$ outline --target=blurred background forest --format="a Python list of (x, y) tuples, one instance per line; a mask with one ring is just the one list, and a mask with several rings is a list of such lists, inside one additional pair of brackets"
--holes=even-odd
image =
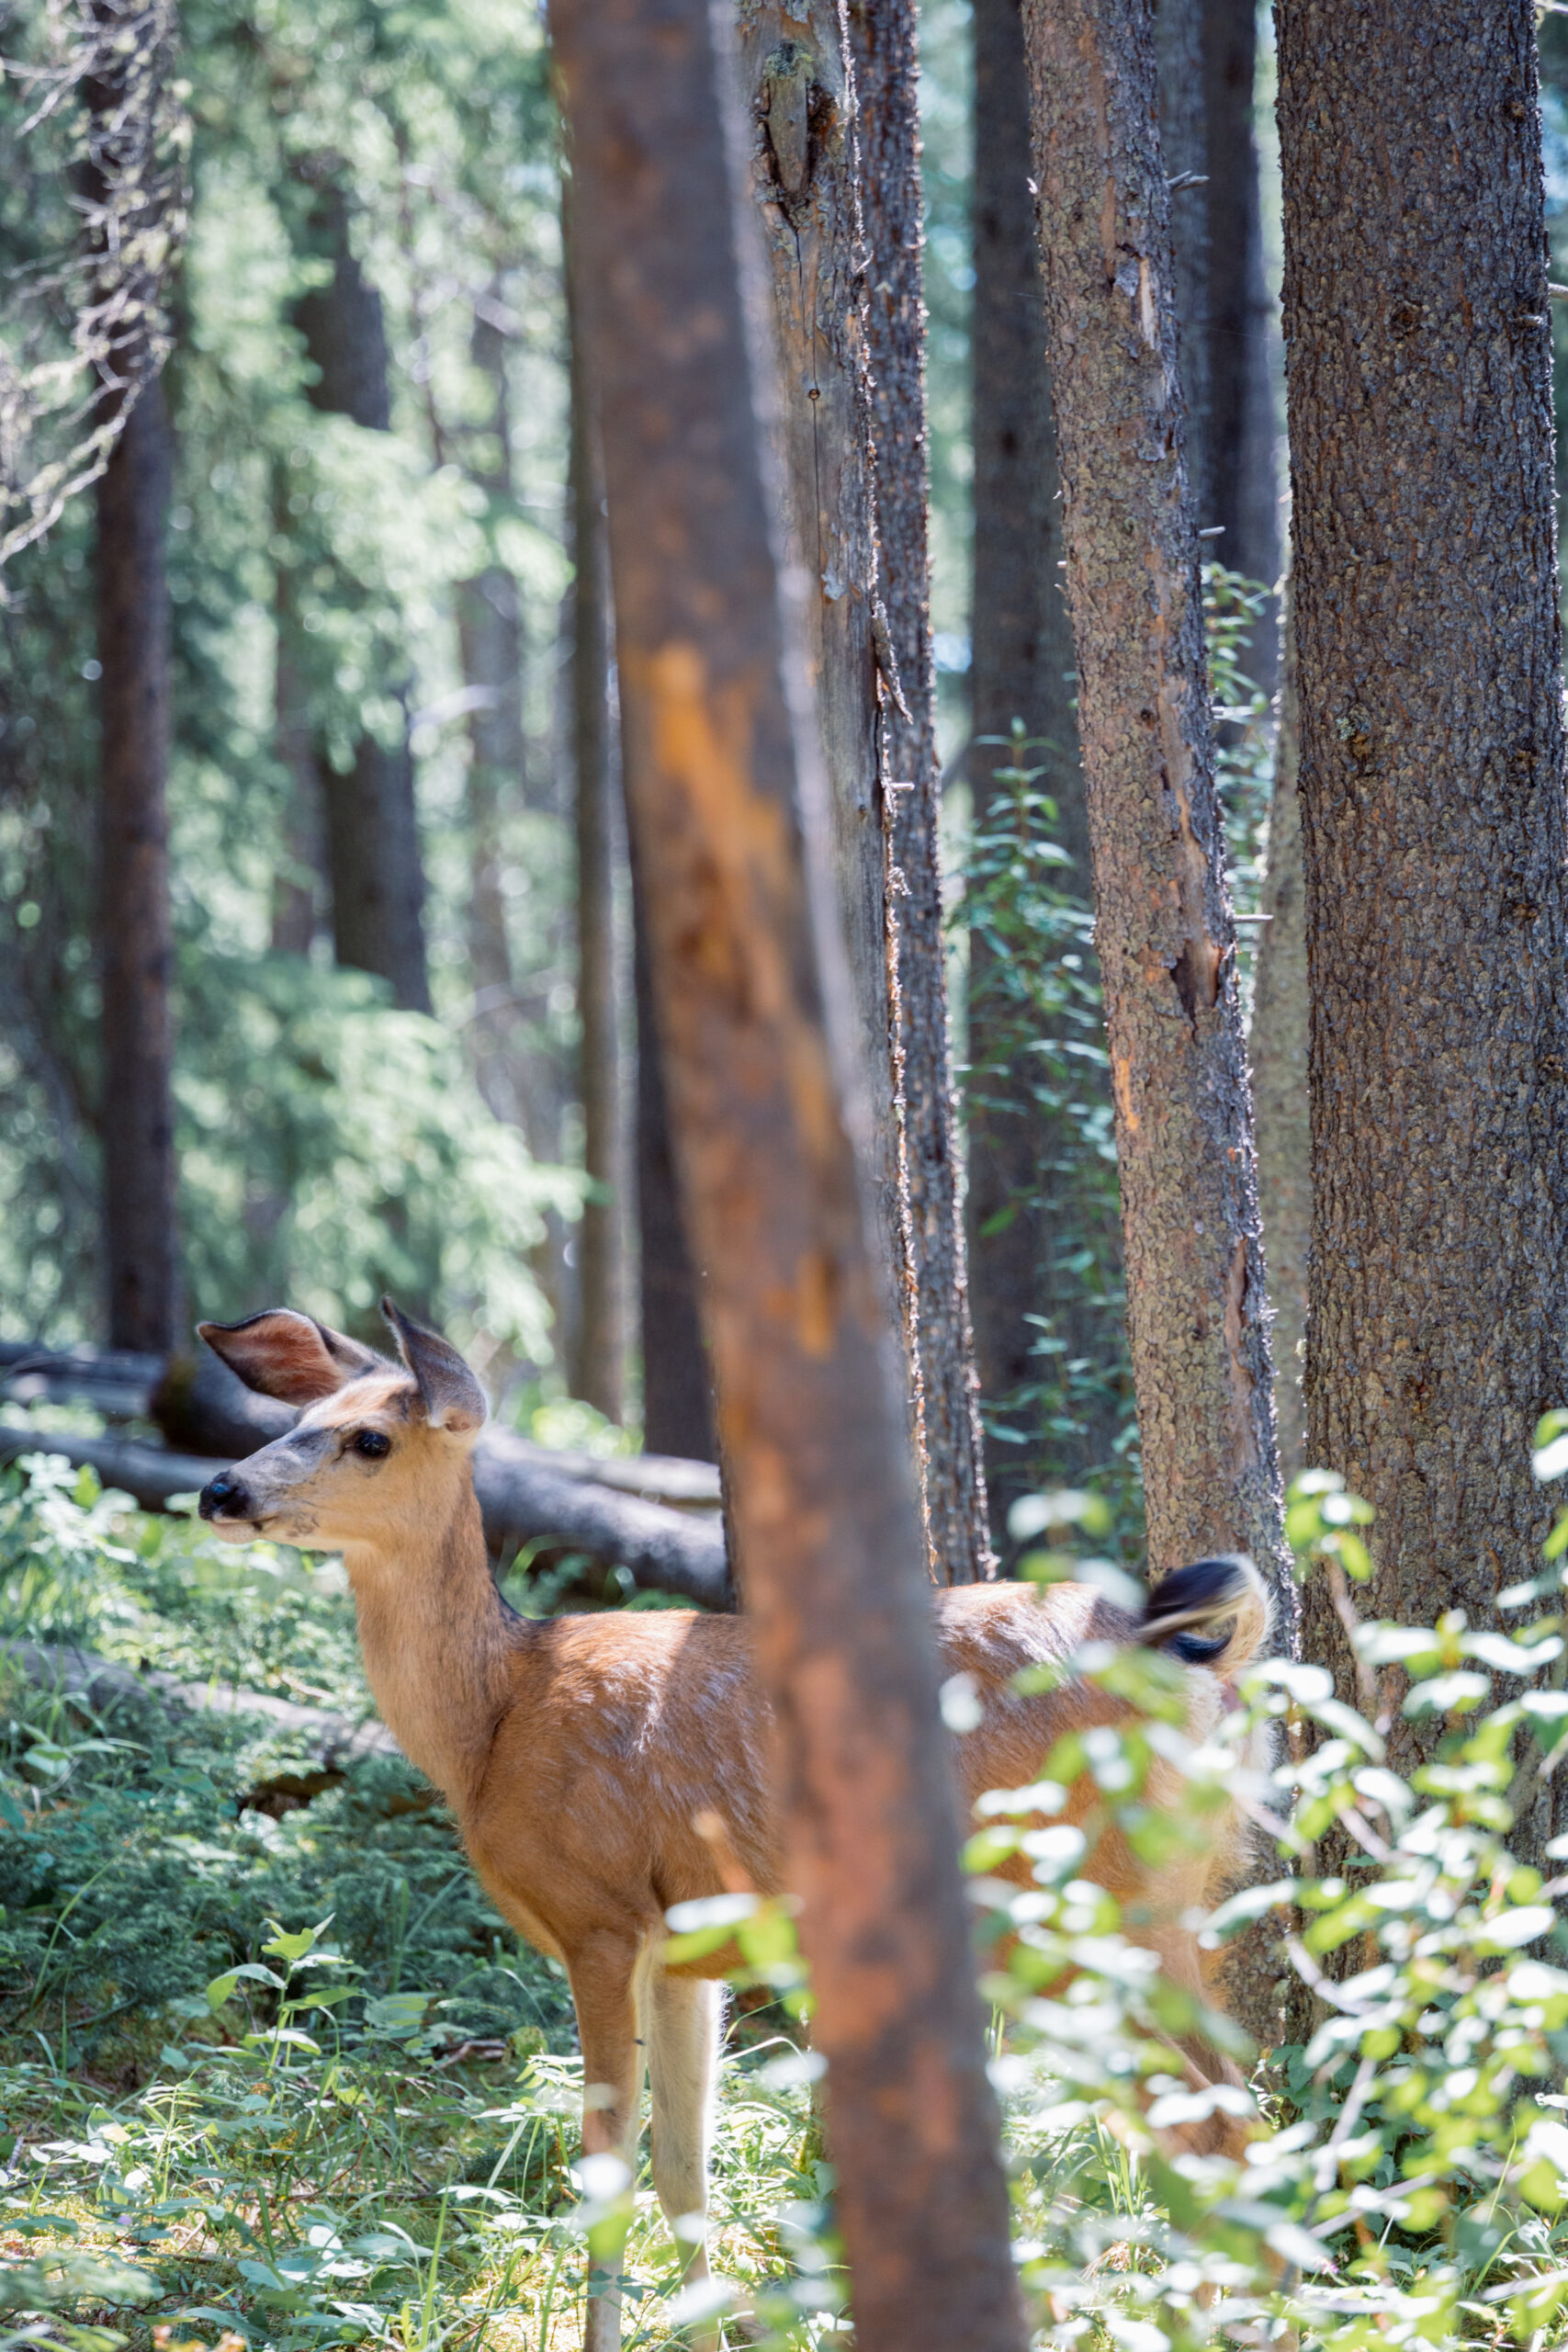
[[(171, 1347), (195, 1320), (286, 1301), (373, 1337), (384, 1288), (449, 1331), (483, 1372), (511, 1423), (557, 1444), (710, 1453), (698, 1347), (638, 976), (604, 616), (592, 460), (578, 420), (563, 252), (561, 134), (542, 17), (480, 0), (378, 6), (368, 0), (188, 0), (167, 63), (175, 175), (188, 180), (183, 243), (164, 293), (172, 755), (169, 768), (177, 1312), (167, 1329), (114, 1328), (102, 1207), (117, 1162), (100, 1015), (116, 909), (98, 900), (101, 726), (94, 585), (104, 507), (83, 493), (5, 569), (0, 642), (0, 1341)], [(921, 10), (933, 576), (955, 1072), (985, 1180), (971, 1190), (970, 1260), (994, 1500), (1086, 1477), (1130, 1495), (1137, 1465), (1118, 1278), (1113, 1150), (1077, 807), (1070, 663), (1044, 481), (1021, 390), (1042, 379), (1027, 204), (1020, 215), (1022, 96), (996, 42), (1010, 11), (931, 0)], [(1271, 45), (1266, 12), (1164, 0), (1159, 24), (1201, 517), (1218, 561), (1210, 594), (1238, 908), (1255, 912), (1271, 775), (1283, 462)], [(64, 15), (23, 6), (0, 14), (10, 74), (0, 95), (0, 259), (14, 290), (7, 369), (43, 363), (80, 215), (80, 107), (47, 103)], [(1568, 45), (1551, 16), (1542, 32), (1550, 215), (1559, 238), (1568, 188)], [(1199, 24), (1231, 41), (1228, 98), (1183, 53)]]

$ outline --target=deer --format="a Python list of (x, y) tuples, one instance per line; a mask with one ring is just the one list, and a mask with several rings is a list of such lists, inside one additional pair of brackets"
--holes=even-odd
[[(667, 1913), (744, 1884), (763, 1896), (784, 1891), (783, 1838), (769, 1776), (771, 1713), (755, 1675), (747, 1617), (671, 1611), (521, 1617), (499, 1591), (484, 1541), (469, 1458), (489, 1410), (479, 1381), (452, 1344), (383, 1300), (395, 1361), (292, 1308), (198, 1325), (200, 1338), (253, 1389), (302, 1408), (293, 1430), (209, 1480), (198, 1510), (218, 1537), (340, 1552), (355, 1603), (365, 1672), (378, 1710), (406, 1756), (444, 1794), (478, 1875), (503, 1917), (534, 1947), (564, 1965), (575, 2007), (583, 2063), (582, 2153), (615, 2157), (635, 2179), (644, 2064), (650, 2082), (652, 2185), (665, 2217), (689, 2245), (687, 2283), (707, 2277), (704, 2222), (727, 1956), (666, 1967)], [(1270, 1613), (1263, 1582), (1245, 1556), (1230, 1555), (1182, 1568), (1158, 1584), (1138, 1617), (1088, 1584), (993, 1582), (931, 1592), (942, 1672), (966, 1676), (976, 1723), (954, 1741), (956, 1779), (966, 1812), (986, 1790), (1031, 1786), (1065, 1732), (1126, 1719), (1131, 1710), (1070, 1671), (1085, 1642), (1162, 1648), (1183, 1671), (1189, 1738), (1201, 1743), (1236, 1704), (1235, 1679), (1267, 1642)], [(1211, 1816), (1194, 1850), (1151, 1871), (1112, 1829), (1095, 1847), (1093, 1875), (1121, 1900), (1129, 1932), (1201, 2004), (1211, 1971), (1193, 1925), (1240, 1871), (1248, 1832), (1234, 1806)], [(613, 2269), (591, 2265), (585, 2352), (617, 2352), (621, 2293)], [(1242, 2082), (1233, 2063), (1197, 2040), (1179, 2045), (1188, 2083)], [(1188, 2144), (1235, 2153), (1246, 2135), (1222, 2110)], [(1066, 1672), (1055, 1687), (1019, 1693), (1020, 1670), (1048, 1663)], [(1066, 1817), (1083, 1821), (1096, 1802), (1089, 1785), (1070, 1791)], [(1150, 1799), (1179, 1806), (1182, 1783), (1173, 1769)]]

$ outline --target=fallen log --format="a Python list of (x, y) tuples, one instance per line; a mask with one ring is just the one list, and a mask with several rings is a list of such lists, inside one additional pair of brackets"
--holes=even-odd
[[(560, 1470), (549, 1452), (503, 1431), (491, 1430), (481, 1440), (475, 1455), (475, 1482), (491, 1551), (500, 1559), (525, 1551), (533, 1566), (555, 1566), (577, 1558), (601, 1578), (623, 1566), (637, 1589), (660, 1592), (719, 1611), (734, 1607), (721, 1521), (714, 1515), (679, 1510)], [(31, 1453), (60, 1453), (75, 1464), (91, 1464), (105, 1485), (127, 1492), (144, 1510), (165, 1510), (172, 1497), (197, 1491), (240, 1455), (269, 1441), (266, 1434), (254, 1435), (249, 1444), (218, 1456), (197, 1456), (128, 1439), (68, 1437), (0, 1422), (0, 1463)]]
[[(0, 1341), (0, 1385), (14, 1402), (85, 1400), (109, 1419), (154, 1420), (172, 1450), (215, 1461), (238, 1458), (285, 1432), (296, 1417), (293, 1408), (251, 1392), (212, 1354), (169, 1356), (84, 1347), (58, 1351), (31, 1342)], [(657, 1454), (607, 1457), (547, 1448), (513, 1435), (507, 1442), (515, 1457), (548, 1471), (685, 1510), (719, 1510), (721, 1484), (716, 1464)]]
[[(70, 1645), (20, 1641), (0, 1645), (0, 1675), (10, 1665), (35, 1685), (53, 1691), (96, 1713), (119, 1702), (152, 1697), (183, 1709), (262, 1721), (284, 1738), (304, 1769), (282, 1769), (269, 1773), (239, 1796), (240, 1806), (278, 1816), (340, 1783), (354, 1764), (368, 1757), (401, 1755), (389, 1731), (372, 1715), (359, 1720), (216, 1679), (194, 1685), (145, 1664), (138, 1670)], [(388, 1810), (394, 1813), (423, 1808), (437, 1799), (416, 1791), (388, 1799)]]

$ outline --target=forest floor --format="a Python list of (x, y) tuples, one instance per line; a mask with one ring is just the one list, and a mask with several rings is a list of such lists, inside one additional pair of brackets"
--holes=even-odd
[[(0, 2346), (48, 2339), (97, 2351), (229, 2339), (226, 2352), (361, 2343), (568, 2349), (579, 2343), (585, 2243), (570, 2166), (577, 2150), (581, 2072), (568, 1986), (558, 1967), (521, 1945), (483, 1895), (444, 1807), (402, 1759), (382, 1753), (328, 1776), (297, 1734), (239, 1712), (186, 1709), (133, 1694), (95, 1710), (5, 1668), (3, 1644), (18, 1636), (70, 1644), (187, 1683), (228, 1683), (359, 1720), (372, 1714), (342, 1576), (265, 1545), (230, 1551), (190, 1522), (123, 1512), (59, 1465), (32, 1489), (15, 1473), (0, 1484)], [(767, 2010), (735, 2019), (723, 2067), (714, 2199), (714, 2269), (733, 2280), (752, 2339), (815, 2343), (836, 2301), (818, 2232), (826, 2177), (816, 2153), (807, 2064)], [(679, 2251), (639, 2179), (626, 2264), (627, 2346), (669, 2341)]]

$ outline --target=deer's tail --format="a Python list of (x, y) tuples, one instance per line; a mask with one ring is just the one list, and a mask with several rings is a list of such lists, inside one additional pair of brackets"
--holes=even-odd
[(1271, 1631), (1272, 1611), (1267, 1589), (1251, 1558), (1240, 1554), (1208, 1557), (1164, 1576), (1149, 1595), (1134, 1639), (1141, 1644), (1168, 1650), (1184, 1664), (1203, 1667), (1230, 1682), (1263, 1650)]

